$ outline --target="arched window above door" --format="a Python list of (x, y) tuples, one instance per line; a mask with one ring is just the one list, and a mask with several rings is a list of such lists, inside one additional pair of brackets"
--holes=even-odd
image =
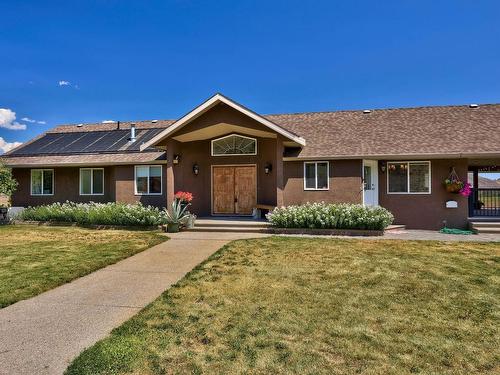
[(257, 142), (255, 138), (253, 138), (235, 134), (230, 135), (226, 136), (211, 141), (211, 148), (212, 156), (244, 155), (257, 155)]

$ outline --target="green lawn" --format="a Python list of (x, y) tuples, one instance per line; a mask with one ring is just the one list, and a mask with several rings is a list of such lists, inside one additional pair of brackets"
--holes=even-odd
[(0, 308), (41, 293), (144, 250), (165, 240), (166, 237), (154, 232), (122, 230), (96, 230), (73, 227), (59, 227), (15, 226), (0, 226)]
[(498, 374), (500, 370), (500, 244), (315, 239), (275, 238), (236, 241), (223, 248), (127, 323), (113, 331), (111, 336), (83, 352), (68, 368), (68, 374), (160, 374), (193, 373), (223, 374), (227, 373), (368, 374)]

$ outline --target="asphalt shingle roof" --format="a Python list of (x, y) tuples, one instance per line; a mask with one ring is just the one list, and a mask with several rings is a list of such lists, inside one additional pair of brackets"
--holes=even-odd
[[(306, 146), (288, 155), (302, 158), (392, 156), (407, 155), (500, 154), (500, 104), (485, 104), (472, 109), (468, 105), (386, 109), (377, 109), (367, 113), (361, 110), (347, 111), (299, 113), (267, 115), (263, 116), (278, 125), (306, 139)], [(7, 157), (35, 155), (69, 155), (87, 153), (123, 153), (138, 152), (140, 145), (172, 124), (174, 120), (121, 122), (119, 131), (116, 123), (73, 125), (61, 125), (8, 153)], [(127, 138), (131, 124), (135, 124), (137, 131), (137, 141), (133, 143), (128, 142)]]

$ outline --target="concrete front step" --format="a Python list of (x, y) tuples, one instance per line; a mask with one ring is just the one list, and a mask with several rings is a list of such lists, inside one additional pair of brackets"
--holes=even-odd
[(186, 231), (195, 232), (224, 232), (247, 233), (267, 233), (267, 227), (237, 226), (221, 226), (223, 225), (217, 226), (201, 226), (195, 225), (194, 228), (185, 229)]
[(240, 228), (266, 228), (270, 225), (267, 221), (250, 219), (244, 219), (240, 218), (232, 219), (234, 218), (222, 219), (207, 219), (203, 218), (195, 220), (195, 227), (200, 228), (226, 227), (231, 228), (235, 227)]
[(470, 221), (469, 224), (470, 228), (477, 233), (482, 234), (482, 233), (493, 234), (500, 234), (500, 221)]
[(474, 232), (475, 232), (478, 234), (496, 234), (500, 235), (500, 228), (472, 228)]
[(471, 226), (480, 227), (496, 227), (500, 228), (500, 222), (471, 222), (470, 224)]

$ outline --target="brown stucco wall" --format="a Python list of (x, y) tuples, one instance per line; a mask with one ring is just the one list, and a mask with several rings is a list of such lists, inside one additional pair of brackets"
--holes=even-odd
[(303, 176), (304, 166), (303, 162), (293, 161), (284, 162), (284, 205), (301, 204), (309, 202), (319, 202), (321, 201), (335, 203), (362, 203), (362, 164), (361, 160), (330, 160), (329, 190), (325, 191), (316, 191), (304, 190), (304, 183)]
[[(447, 226), (453, 228), (464, 228), (467, 226), (468, 210), (468, 199), (458, 194), (447, 193), (443, 184), (444, 180), (448, 177), (451, 167), (455, 167), (456, 172), (463, 181), (467, 181), (467, 160), (463, 159), (448, 160), (431, 160), (431, 194), (427, 195), (391, 194), (387, 194), (387, 172), (381, 173), (379, 167), (379, 204), (391, 211), (395, 215), (395, 224), (404, 224), (410, 229), (428, 229), (433, 230), (442, 228), (444, 219), (446, 220)], [(447, 209), (444, 203), (448, 200), (454, 200), (458, 202), (458, 208), (454, 209)]]
[[(134, 165), (129, 165), (125, 166), (104, 167), (104, 178), (105, 188), (104, 195), (79, 196), (79, 167), (68, 167), (54, 168), (54, 195), (50, 196), (31, 196), (30, 191), (30, 181), (31, 169), (27, 168), (13, 168), (13, 177), (19, 182), (18, 190), (12, 195), (12, 206), (34, 206), (66, 201), (81, 202), (111, 202), (116, 201), (128, 203), (140, 202), (146, 204), (160, 207), (164, 207), (165, 203), (165, 189), (163, 189), (163, 194), (158, 196), (144, 196), (134, 195)], [(163, 179), (163, 187), (165, 182)]]
[[(181, 160), (179, 164), (174, 166), (175, 191), (183, 190), (193, 192), (194, 198), (190, 211), (200, 216), (211, 215), (211, 166), (216, 165), (224, 165), (255, 164), (257, 168), (257, 203), (264, 204), (276, 205), (276, 177), (275, 173), (276, 157), (275, 153), (276, 145), (276, 139), (260, 138), (257, 137), (257, 156), (211, 156), (211, 148), (210, 140), (196, 141), (178, 144), (178, 151), (181, 155)], [(267, 163), (273, 164), (273, 171), (268, 175), (265, 174), (264, 168)], [(193, 172), (193, 165), (198, 164), (200, 173), (196, 176)]]
[(98, 202), (105, 202), (114, 201), (114, 190), (113, 183), (114, 179), (113, 172), (113, 167), (104, 167), (104, 186), (105, 188), (104, 195), (79, 196), (79, 172), (80, 168), (74, 167), (62, 167), (60, 168), (46, 168), (54, 170), (54, 194), (45, 196), (31, 196), (30, 187), (31, 169), (27, 168), (15, 168), (12, 170), (13, 176), (19, 183), (17, 191), (13, 194), (11, 199), (13, 206), (34, 206), (68, 201), (79, 202), (87, 202), (91, 201)]
[(223, 103), (220, 103), (207, 112), (198, 117), (184, 127), (177, 131), (171, 135), (174, 137), (215, 125), (222, 124), (227, 124), (242, 127), (249, 129), (259, 130), (272, 133), (274, 132), (255, 120), (245, 115), (233, 108)]
[(115, 198), (117, 202), (131, 203), (135, 203), (139, 202), (145, 205), (149, 205), (157, 207), (165, 207), (166, 203), (166, 187), (165, 183), (166, 169), (163, 165), (162, 172), (162, 195), (135, 195), (134, 190), (134, 165), (127, 165), (125, 166), (115, 166), (114, 169), (115, 182), (116, 186), (115, 189), (116, 193)]

